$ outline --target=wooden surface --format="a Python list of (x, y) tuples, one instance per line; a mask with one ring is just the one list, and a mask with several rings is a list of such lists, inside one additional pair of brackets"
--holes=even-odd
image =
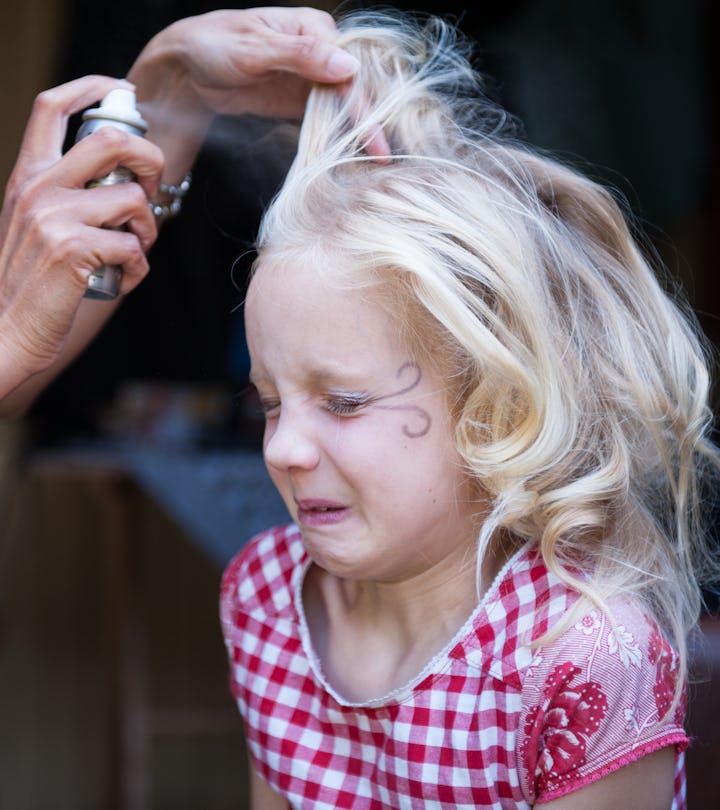
[(25, 0), (21, 2), (6, 0), (0, 6), (0, 29), (2, 33), (2, 47), (0, 51), (0, 77), (3, 114), (3, 124), (0, 128), (0, 188), (4, 188), (16, 158), (27, 119), (34, 99), (37, 93), (53, 85), (57, 71), (57, 63), (63, 44), (69, 3), (64, 0)]
[(227, 688), (227, 666), (216, 613), (220, 570), (193, 546), (184, 533), (123, 474), (111, 468), (55, 468), (34, 469), (16, 489), (11, 518), (2, 529), (0, 550), (0, 808), (11, 810), (150, 810), (196, 808), (219, 810), (245, 807), (246, 758), (240, 720)]

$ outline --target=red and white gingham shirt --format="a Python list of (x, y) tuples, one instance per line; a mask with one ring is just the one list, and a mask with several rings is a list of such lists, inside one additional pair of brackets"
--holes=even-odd
[(683, 752), (688, 740), (682, 726), (682, 710), (657, 723), (671, 703), (676, 657), (642, 612), (627, 601), (612, 603), (614, 623), (593, 609), (543, 648), (526, 645), (553, 625), (578, 597), (551, 573), (530, 546), (520, 551), (505, 566), (466, 625), (411, 683), (380, 699), (358, 704), (344, 700), (326, 681), (312, 646), (302, 607), (301, 586), (309, 561), (297, 527), (285, 526), (260, 534), (230, 563), (223, 578), (221, 604), (223, 630), (231, 664), (231, 687), (245, 722), (250, 752), (257, 772), (295, 808), (525, 808), (569, 793), (656, 749), (673, 744), (676, 750), (675, 810), (686, 808)]

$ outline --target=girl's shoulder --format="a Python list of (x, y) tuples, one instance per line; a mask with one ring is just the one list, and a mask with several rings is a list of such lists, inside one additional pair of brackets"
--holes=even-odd
[(221, 611), (224, 620), (240, 608), (245, 612), (272, 614), (282, 614), (292, 605), (294, 583), (308, 561), (299, 530), (293, 523), (271, 528), (253, 537), (226, 566), (222, 577), (220, 593)]
[(468, 665), (490, 670), (493, 677), (507, 683), (511, 688), (520, 689), (524, 673), (533, 658), (532, 648), (537, 640), (558, 625), (577, 602), (578, 594), (547, 567), (534, 544), (529, 543), (507, 560), (483, 597), (472, 618), (471, 625), (465, 628), (458, 645), (451, 653), (451, 657), (464, 659)]
[(577, 591), (547, 567), (535, 545), (528, 544), (511, 558), (501, 570), (485, 596), (455, 655), (471, 659), (473, 655), (491, 667), (495, 676), (520, 689), (528, 678), (532, 681), (542, 663), (592, 660), (594, 666), (605, 666), (609, 674), (626, 675), (626, 668), (653, 669), (659, 660), (675, 662), (675, 655), (641, 600), (633, 595), (610, 597), (602, 608), (581, 597)]
[[(632, 701), (640, 699), (654, 712), (656, 722), (671, 708), (679, 669), (677, 655), (647, 610), (639, 600), (631, 597), (615, 597), (602, 607), (583, 601), (578, 603), (569, 620), (562, 622), (537, 644), (531, 647), (532, 656), (523, 673), (523, 691), (526, 703), (543, 702), (566, 689), (586, 691), (586, 697), (595, 707), (597, 713), (602, 714), (610, 704), (631, 706)], [(681, 704), (674, 713), (676, 722), (682, 722), (683, 708)], [(628, 732), (633, 725), (632, 712), (627, 711)]]

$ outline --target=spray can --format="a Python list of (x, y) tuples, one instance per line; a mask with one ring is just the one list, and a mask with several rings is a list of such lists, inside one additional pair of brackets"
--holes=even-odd
[[(83, 115), (83, 122), (78, 130), (76, 142), (100, 128), (107, 126), (112, 126), (143, 137), (147, 129), (147, 125), (136, 108), (134, 90), (119, 88), (109, 92), (98, 107), (87, 110)], [(109, 300), (113, 299), (118, 295), (122, 276), (122, 267), (115, 265), (101, 265), (89, 277), (85, 297), (94, 299)], [(128, 168), (120, 166), (104, 177), (92, 180), (87, 184), (88, 188), (103, 185), (112, 185), (135, 180), (135, 176)]]

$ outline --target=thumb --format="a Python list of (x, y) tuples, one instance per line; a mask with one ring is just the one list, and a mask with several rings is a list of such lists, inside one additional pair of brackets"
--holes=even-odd
[(277, 49), (284, 51), (283, 67), (294, 72), (311, 81), (333, 83), (349, 80), (357, 71), (360, 64), (355, 57), (338, 47), (316, 36), (308, 35), (283, 35)]

